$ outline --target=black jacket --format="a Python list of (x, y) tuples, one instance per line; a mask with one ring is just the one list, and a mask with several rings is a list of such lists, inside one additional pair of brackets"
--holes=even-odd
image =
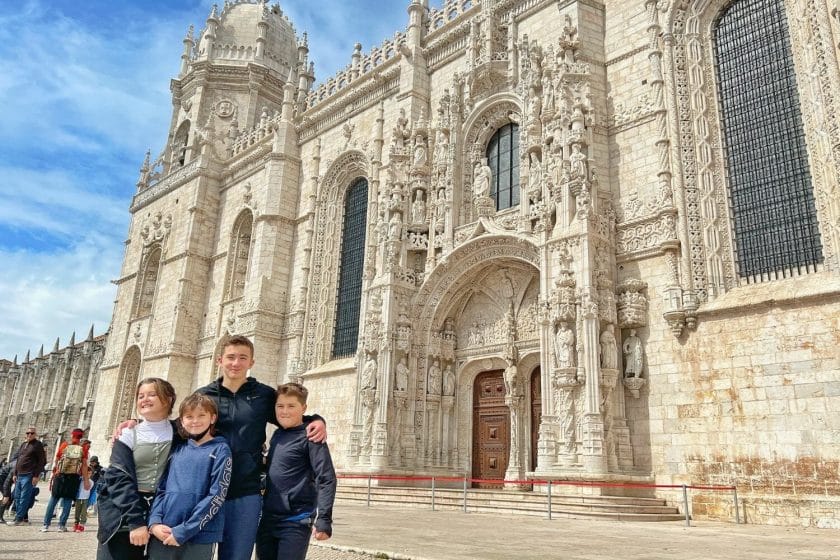
[[(99, 511), (98, 516), (99, 524), (97, 536), (100, 543), (108, 542), (122, 526), (132, 530), (146, 525), (150, 504), (138, 491), (133, 451), (124, 443), (118, 440), (113, 443), (109, 466), (104, 470), (97, 486)], [(178, 435), (177, 427), (173, 421), (173, 439), (171, 451), (185, 441)]]
[(263, 508), (263, 524), (270, 530), (278, 530), (282, 522), (287, 518), (310, 513), (314, 519), (317, 512), (316, 529), (331, 535), (332, 531), (332, 512), (336, 491), (336, 476), (327, 445), (323, 443), (313, 443), (307, 439), (304, 425), (286, 430), (279, 429), (273, 435), (269, 447), (267, 485)]
[(14, 474), (15, 460), (13, 460), (0, 469), (0, 496), (5, 497), (11, 497), (12, 493), (11, 491), (12, 481)]
[[(249, 495), (258, 494), (261, 490), (261, 477), (263, 470), (262, 452), (266, 439), (266, 423), (278, 424), (275, 413), (275, 389), (252, 378), (248, 378), (235, 394), (222, 385), (222, 377), (206, 386), (198, 389), (197, 392), (210, 396), (217, 404), (219, 411), (216, 427), (216, 433), (225, 437), (232, 451), (233, 464), (231, 481), (227, 496), (228, 500)], [(320, 416), (304, 416), (305, 424), (315, 419), (323, 420)]]

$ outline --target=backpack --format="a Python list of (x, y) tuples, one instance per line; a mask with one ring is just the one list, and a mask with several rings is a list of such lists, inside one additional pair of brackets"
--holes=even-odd
[(56, 471), (59, 474), (80, 474), (81, 470), (83, 454), (83, 449), (81, 445), (75, 445), (71, 444), (66, 446), (57, 464)]

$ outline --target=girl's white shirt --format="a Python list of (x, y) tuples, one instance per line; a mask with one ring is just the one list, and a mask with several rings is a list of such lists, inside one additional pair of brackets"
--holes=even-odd
[(149, 444), (168, 442), (172, 440), (173, 432), (171, 423), (169, 419), (165, 419), (160, 421), (145, 421), (138, 423), (134, 428), (124, 429), (118, 439), (133, 450), (138, 443), (151, 443)]

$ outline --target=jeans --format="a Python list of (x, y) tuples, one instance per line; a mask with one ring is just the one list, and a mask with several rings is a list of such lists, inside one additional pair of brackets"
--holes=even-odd
[(311, 522), (307, 519), (306, 522), (282, 522), (277, 526), (267, 527), (261, 523), (257, 537), (256, 551), (258, 560), (305, 560), (306, 554), (312, 534)]
[(219, 544), (218, 560), (251, 560), (262, 506), (262, 495), (254, 494), (226, 500), (223, 507), (223, 511), (225, 518), (223, 537), (223, 542)]
[(33, 476), (30, 474), (21, 474), (17, 476), (15, 487), (15, 509), (16, 507), (15, 518), (16, 521), (22, 521), (28, 517), (28, 512), (33, 503), (33, 486), (32, 482)]
[(59, 524), (61, 527), (65, 527), (70, 514), (70, 513), (74, 500), (67, 498), (58, 498), (54, 496), (51, 496), (46, 509), (44, 520), (44, 526), (49, 527), (53, 516), (56, 505), (60, 500), (62, 507), (62, 512), (59, 520)]
[(155, 537), (151, 536), (149, 543), (149, 560), (213, 560), (214, 544), (200, 544), (188, 542), (177, 547), (165, 545)]

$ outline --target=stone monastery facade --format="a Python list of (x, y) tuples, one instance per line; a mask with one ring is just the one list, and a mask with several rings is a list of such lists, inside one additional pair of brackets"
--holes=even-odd
[[(357, 44), (348, 68), (317, 86), (306, 39), (276, 5), (238, 1), (213, 9), (201, 31), (184, 37), (180, 73), (172, 82), (171, 125), (163, 152), (145, 160), (137, 183), (114, 314), (100, 375), (91, 437), (102, 446), (118, 420), (133, 415), (133, 391), (139, 377), (166, 376), (183, 396), (214, 378), (221, 341), (230, 334), (246, 334), (257, 346), (253, 376), (269, 384), (300, 379), (311, 391), (310, 409), (327, 417), (335, 462), (344, 473), (463, 476), (485, 479), (557, 479), (738, 485), (748, 521), (829, 526), (840, 525), (840, 83), (838, 8), (825, 0), (447, 0), (441, 9), (414, 0), (407, 4), (407, 27), (367, 53)], [(693, 515), (733, 518), (731, 494), (693, 493)]]
[(21, 364), (17, 362), (17, 357), (12, 361), (0, 360), (0, 458), (10, 458), (24, 441), (26, 427), (35, 426), (38, 430), (38, 438), (50, 447), (48, 455), (56, 450), (55, 443), (60, 439), (67, 439), (73, 428), (80, 427), (88, 431), (91, 425), (96, 397), (99, 367), (105, 352), (106, 335), (94, 336), (92, 326), (86, 340), (77, 343), (73, 332), (67, 346), (59, 349), (60, 341), (56, 340), (53, 350), (46, 355), (42, 346), (33, 360), (28, 353)]

